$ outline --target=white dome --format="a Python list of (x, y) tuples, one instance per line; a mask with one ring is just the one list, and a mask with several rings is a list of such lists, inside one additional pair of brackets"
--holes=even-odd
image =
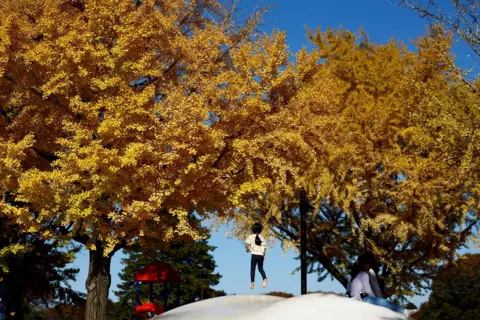
[(288, 299), (284, 298), (262, 295), (239, 295), (219, 297), (193, 303), (174, 309), (154, 319), (163, 320), (171, 319), (180, 320), (204, 320), (228, 319), (275, 320), (287, 319), (292, 320), (326, 319), (337, 320), (404, 320), (404, 316), (389, 309), (357, 301), (340, 295), (327, 293), (314, 293)]

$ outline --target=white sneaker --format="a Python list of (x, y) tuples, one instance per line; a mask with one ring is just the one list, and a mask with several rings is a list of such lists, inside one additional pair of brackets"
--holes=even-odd
[(419, 313), (420, 311), (420, 309), (411, 309), (409, 310), (405, 309), (404, 314), (407, 318), (408, 319), (414, 319), (413, 317)]

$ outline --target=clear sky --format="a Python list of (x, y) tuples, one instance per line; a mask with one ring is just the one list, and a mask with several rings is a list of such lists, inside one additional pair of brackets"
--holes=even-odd
[[(405, 8), (394, 6), (395, 0), (243, 0), (242, 7), (249, 11), (257, 4), (269, 4), (274, 6), (267, 15), (262, 29), (268, 33), (273, 29), (286, 30), (288, 43), (292, 52), (296, 52), (303, 46), (308, 44), (305, 37), (305, 25), (312, 29), (320, 25), (323, 30), (329, 27), (334, 28), (342, 27), (349, 30), (355, 31), (362, 27), (372, 42), (385, 43), (392, 39), (402, 40), (412, 49), (411, 41), (426, 33), (427, 21), (419, 18)], [(223, 236), (223, 230), (212, 234), (210, 243), (218, 248), (214, 251), (214, 257), (218, 267), (217, 271), (223, 276), (217, 288), (225, 290), (229, 294), (263, 293), (271, 291), (280, 291), (292, 293), (296, 295), (300, 295), (300, 277), (299, 273), (292, 275), (292, 271), (299, 266), (299, 261), (295, 260), (296, 254), (290, 251), (283, 256), (279, 244), (268, 252), (265, 268), (269, 282), (267, 290), (261, 289), (261, 276), (257, 274), (257, 287), (254, 291), (249, 290), (249, 255), (245, 252), (243, 243), (238, 240), (228, 239)], [(308, 291), (327, 291), (344, 292), (343, 287), (337, 282), (327, 279), (321, 283), (317, 282), (317, 276), (313, 274), (308, 276)], [(76, 282), (72, 285), (76, 290), (85, 291), (85, 282), (88, 270), (88, 252), (80, 252), (74, 265), (81, 269)], [(459, 41), (455, 44), (454, 51), (457, 55), (457, 63), (465, 67), (474, 67), (473, 73), (477, 74), (476, 63), (469, 56), (465, 45)], [(122, 267), (120, 263), (121, 254), (117, 254), (113, 259), (111, 271), (112, 275), (112, 281), (111, 292), (115, 289), (118, 282), (118, 273)], [(421, 297), (416, 297), (411, 301), (417, 304), (426, 299)], [(109, 298), (116, 300), (112, 292)]]

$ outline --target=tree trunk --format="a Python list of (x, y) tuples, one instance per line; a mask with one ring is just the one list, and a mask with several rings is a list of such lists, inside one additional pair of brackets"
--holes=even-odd
[(110, 267), (111, 263), (111, 255), (104, 257), (103, 252), (103, 247), (97, 243), (96, 251), (90, 250), (89, 255), (90, 260), (88, 277), (86, 282), (87, 296), (85, 320), (107, 320), (107, 308), (109, 288), (111, 283)]

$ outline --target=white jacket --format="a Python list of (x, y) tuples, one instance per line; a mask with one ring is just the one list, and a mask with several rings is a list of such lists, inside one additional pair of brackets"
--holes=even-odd
[(256, 236), (256, 234), (252, 234), (246, 239), (245, 243), (247, 247), (247, 249), (251, 254), (265, 256), (266, 252), (267, 245), (265, 240), (263, 236), (259, 235), (261, 241), (262, 241), (261, 245), (257, 245), (255, 242)]

